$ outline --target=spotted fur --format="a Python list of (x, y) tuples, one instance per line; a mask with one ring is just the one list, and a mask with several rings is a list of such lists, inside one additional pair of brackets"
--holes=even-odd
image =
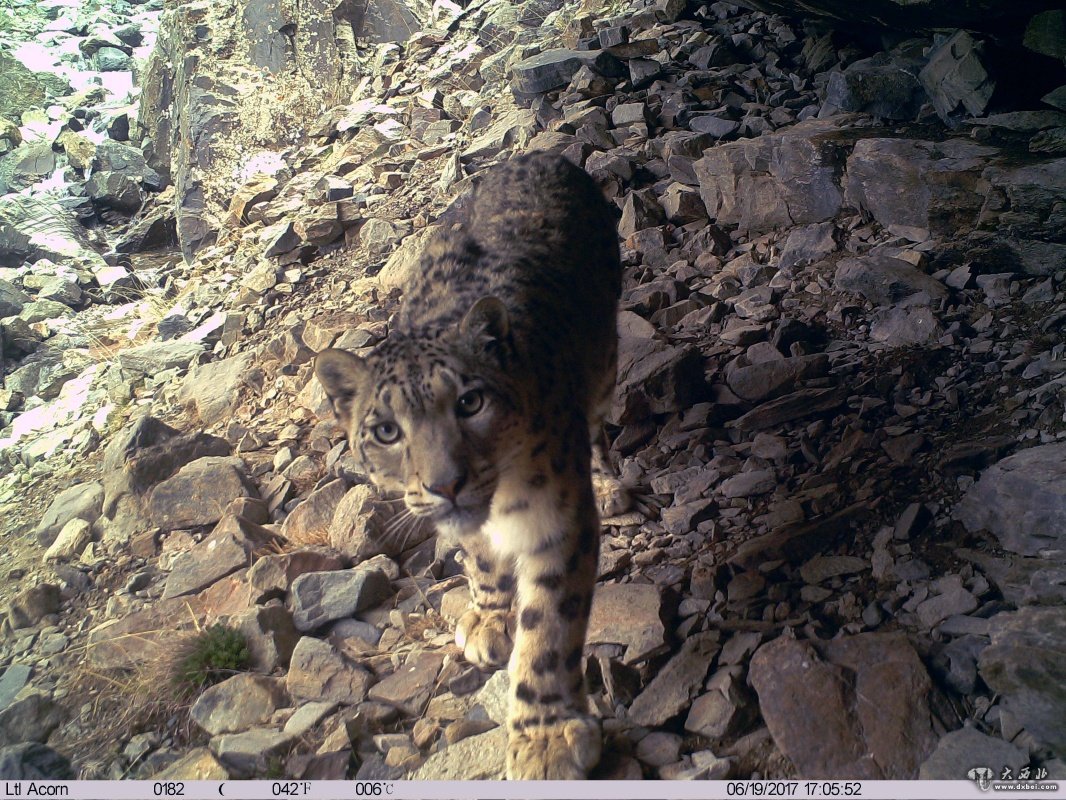
[(385, 491), (402, 493), (411, 513), (433, 520), (440, 531), (457, 536), (463, 547), (473, 604), (457, 625), (456, 640), (468, 660), (484, 668), (509, 663), (511, 686), (507, 767), (509, 778), (583, 778), (598, 760), (601, 746), (599, 723), (588, 714), (582, 668), (582, 654), (598, 561), (600, 529), (593, 483), (592, 446), (613, 393), (617, 344), (616, 317), (621, 275), (614, 216), (594, 183), (584, 172), (559, 157), (532, 153), (488, 170), (463, 221), (437, 235), (428, 245), (387, 339), (365, 357), (327, 349), (316, 359), (316, 371), (368, 476)]

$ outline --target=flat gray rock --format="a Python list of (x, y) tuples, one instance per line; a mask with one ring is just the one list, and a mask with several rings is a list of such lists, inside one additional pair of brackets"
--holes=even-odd
[(433, 754), (417, 769), (407, 777), (411, 780), (501, 780), (505, 777), (507, 742), (507, 733), (505, 727), (497, 727), (485, 733), (464, 739)]
[(374, 606), (389, 596), (391, 588), (387, 575), (377, 570), (354, 569), (307, 573), (299, 577), (292, 583), (291, 592), (294, 623), (298, 630), (307, 632), (333, 621), (350, 617), (359, 611)]
[(919, 305), (911, 308), (901, 308), (897, 307), (880, 309), (872, 315), (870, 323), (870, 337), (873, 341), (882, 343), (890, 347), (901, 347), (925, 344), (941, 336), (942, 330), (936, 316), (928, 305)]
[(26, 664), (11, 664), (0, 677), (0, 711), (6, 709), (13, 701), (17, 695), (28, 682), (33, 673), (33, 668)]
[(241, 733), (225, 734), (211, 738), (210, 748), (217, 756), (219, 761), (236, 777), (250, 777), (266, 769), (272, 758), (282, 753), (291, 746), (296, 737), (283, 731), (269, 728), (255, 728)]
[(1003, 459), (984, 471), (956, 508), (954, 516), (973, 532), (986, 529), (995, 535), (1005, 549), (1027, 556), (1036, 556), (1043, 550), (1066, 550), (1066, 442), (1029, 448)]
[(752, 403), (779, 396), (791, 390), (797, 381), (827, 374), (829, 367), (828, 358), (822, 354), (770, 360), (734, 369), (728, 373), (726, 380), (730, 388), (739, 397)]
[(307, 733), (333, 711), (338, 705), (334, 702), (311, 702), (301, 704), (297, 710), (286, 723), (283, 730), (287, 734), (299, 737)]
[(665, 629), (660, 615), (663, 601), (662, 588), (653, 584), (609, 584), (597, 586), (593, 598), (586, 644), (618, 644), (626, 646), (623, 662), (629, 664), (638, 662), (661, 652), (665, 645)]
[(1066, 759), (1066, 693), (1062, 690), (1066, 685), (1066, 606), (1049, 607), (1027, 606), (1016, 611), (998, 614), (989, 621), (992, 644), (982, 652), (978, 664), (981, 677), (1001, 698), (1003, 708), (1012, 718), (1041, 744), (1049, 748), (1061, 759)]
[(713, 740), (723, 737), (736, 713), (737, 709), (734, 703), (722, 693), (717, 691), (712, 691), (701, 695), (693, 702), (684, 724), (685, 730)]
[(283, 680), (249, 673), (240, 673), (205, 690), (192, 705), (189, 713), (193, 721), (209, 734), (216, 735), (242, 731), (269, 722), (272, 714), (287, 703)]
[(847, 391), (839, 387), (827, 388), (803, 389), (763, 403), (731, 423), (742, 430), (753, 431), (776, 426), (817, 413), (827, 411), (840, 405), (847, 398)]
[(774, 472), (771, 468), (770, 470), (756, 470), (740, 473), (722, 482), (721, 491), (726, 498), (742, 498), (766, 494), (774, 490), (777, 484)]
[(160, 373), (168, 369), (186, 367), (205, 350), (202, 343), (175, 341), (166, 342), (154, 342), (125, 349), (118, 353), (118, 363), (124, 372), (135, 378), (139, 378)]
[(638, 742), (635, 753), (636, 757), (642, 762), (654, 767), (660, 767), (679, 760), (681, 746), (683, 741), (682, 737), (676, 734), (665, 732), (652, 732)]
[(104, 490), (100, 483), (93, 482), (73, 486), (61, 491), (52, 501), (38, 525), (35, 532), (38, 542), (46, 547), (51, 545), (65, 525), (71, 520), (77, 518), (93, 524), (100, 516), (104, 498)]
[(960, 584), (952, 586), (946, 591), (924, 601), (917, 606), (915, 612), (924, 627), (931, 628), (952, 616), (968, 614), (976, 609), (979, 604), (978, 599)]
[(327, 642), (306, 636), (299, 640), (293, 652), (285, 686), (293, 699), (325, 702), (332, 701), (348, 705), (357, 704), (366, 698), (371, 677), (370, 673), (352, 663)]
[(512, 67), (513, 85), (518, 91), (531, 94), (546, 92), (567, 84), (582, 66), (587, 66), (595, 72), (606, 75), (620, 75), (624, 67), (615, 57), (603, 50), (582, 51), (557, 48), (548, 50), (515, 63)]
[(1009, 767), (1015, 772), (1029, 762), (1028, 753), (1020, 748), (999, 738), (989, 736), (969, 727), (947, 733), (940, 739), (935, 750), (921, 766), (919, 776), (923, 780), (965, 780), (972, 768), (989, 767), (997, 780), (1004, 767)]
[(870, 564), (865, 559), (848, 556), (816, 556), (804, 564), (800, 569), (800, 575), (807, 584), (816, 584), (833, 577), (859, 573), (869, 568)]
[(230, 515), (224, 518), (207, 538), (176, 558), (163, 592), (163, 598), (168, 599), (201, 591), (222, 578), (246, 566), (253, 557), (254, 552), (269, 545), (275, 538), (271, 532), (247, 521)]
[(876, 305), (892, 305), (911, 295), (924, 291), (932, 301), (947, 296), (947, 290), (941, 282), (925, 274), (906, 261), (882, 255), (871, 254), (858, 258), (845, 258), (840, 261), (835, 274), (834, 283), (839, 289), (860, 294)]
[(186, 464), (171, 477), (155, 486), (148, 498), (146, 508), (149, 518), (153, 524), (165, 531), (211, 525), (220, 520), (226, 507), (236, 498), (254, 496), (245, 473), (243, 460), (236, 457), (207, 456)]
[(369, 698), (397, 708), (405, 715), (416, 716), (422, 712), (434, 689), (445, 656), (442, 652), (423, 651), (413, 653), (394, 672), (377, 683), (370, 689)]
[(179, 402), (192, 404), (201, 420), (206, 426), (225, 418), (235, 409), (245, 374), (252, 367), (254, 360), (252, 355), (246, 353), (234, 357), (193, 367), (184, 381), (178, 394)]
[(647, 726), (661, 725), (690, 705), (693, 697), (701, 685), (711, 663), (719, 648), (717, 632), (695, 634), (684, 641), (681, 649), (655, 676), (630, 706), (627, 718), (638, 725)]

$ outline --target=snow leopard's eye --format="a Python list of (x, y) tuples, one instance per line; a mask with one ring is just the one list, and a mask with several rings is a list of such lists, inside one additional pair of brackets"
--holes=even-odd
[(456, 413), (458, 417), (467, 418), (475, 415), (484, 407), (484, 395), (482, 391), (475, 389), (466, 392), (457, 399), (456, 406)]
[(395, 444), (401, 437), (401, 431), (399, 427), (396, 423), (390, 421), (379, 423), (373, 426), (371, 430), (375, 440), (381, 444), (386, 445)]

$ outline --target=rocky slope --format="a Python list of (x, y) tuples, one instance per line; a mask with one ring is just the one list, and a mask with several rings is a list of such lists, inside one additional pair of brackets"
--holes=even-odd
[[(844, 32), (713, 2), (579, 8), (541, 0), (387, 8), (371, 20), (303, 4), (296, 19), (249, 3), (225, 19), (210, 3), (164, 11), (159, 47), (147, 58), (158, 7), (117, 5), (90, 21), (56, 0), (3, 34), (54, 53), (69, 87), (48, 80), (2, 113), (40, 105), (4, 129), (0, 230), (6, 371), (3, 487), (6, 633), (0, 648), (0, 770), (7, 776), (74, 772), (87, 777), (499, 777), (506, 674), (483, 675), (461, 661), (449, 630), (467, 597), (454, 546), (406, 526), (357, 476), (309, 363), (324, 346), (371, 347), (387, 333), (389, 314), (428, 232), (446, 221), (482, 168), (521, 149), (551, 149), (584, 166), (618, 204), (626, 267), (619, 388), (609, 427), (622, 476), (638, 495), (638, 511), (607, 521), (587, 652), (587, 678), (609, 739), (600, 777), (962, 777), (971, 766), (1023, 767), (1066, 778), (1062, 657), (1066, 650), (1066, 219), (1066, 74), (1053, 11), (1032, 18), (1024, 39), (1044, 65), (1032, 103), (1002, 90), (1009, 83), (978, 30), (888, 37), (877, 48)], [(185, 700), (158, 677), (180, 643), (219, 621), (245, 635), (251, 667)], [(109, 57), (145, 87), (138, 116), (131, 81), (112, 84)], [(136, 18), (144, 44), (119, 34)]]

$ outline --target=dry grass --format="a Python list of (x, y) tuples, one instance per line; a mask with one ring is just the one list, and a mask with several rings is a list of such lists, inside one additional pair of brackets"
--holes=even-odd
[(108, 362), (113, 360), (121, 350), (150, 342), (154, 339), (156, 326), (170, 308), (172, 303), (164, 299), (160, 293), (153, 293), (146, 290), (140, 291), (132, 290), (124, 297), (122, 291), (114, 292), (123, 303), (137, 303), (137, 322), (140, 323), (133, 337), (128, 336), (131, 326), (129, 319), (109, 320), (105, 318), (93, 318), (86, 325), (75, 328), (78, 334), (85, 337), (88, 342), (88, 353), (95, 362)]
[(417, 588), (418, 593), (426, 605), (426, 611), (416, 617), (408, 616), (404, 622), (404, 635), (414, 644), (425, 644), (425, 631), (434, 631), (441, 633), (449, 631), (451, 626), (430, 604), (421, 589)]
[[(70, 697), (82, 700), (76, 735), (64, 742), (62, 733), (53, 744), (72, 752), (83, 778), (104, 777), (92, 774), (95, 767), (108, 761), (120, 746), (132, 736), (147, 731), (160, 731), (171, 738), (176, 747), (188, 746), (203, 738), (203, 732), (192, 722), (188, 712), (196, 698), (208, 683), (189, 682), (189, 658), (204, 647), (206, 629), (194, 620), (194, 630), (161, 629), (130, 634), (128, 638), (143, 644), (148, 656), (128, 670), (96, 669), (85, 656), (84, 650), (65, 686)], [(232, 674), (237, 670), (217, 670), (212, 674), (215, 681)], [(75, 735), (72, 725), (63, 729), (69, 738)]]
[(150, 730), (165, 730), (179, 746), (193, 742), (201, 734), (187, 714), (194, 698), (175, 689), (175, 681), (182, 658), (199, 635), (199, 631), (167, 631), (167, 646), (152, 648), (152, 654), (130, 671), (95, 669), (84, 658), (76, 666), (66, 687), (70, 696), (82, 700), (79, 723), (80, 735), (64, 748), (62, 739), (57, 744), (63, 749), (73, 752), (80, 769), (92, 770), (92, 765), (108, 761), (124, 741), (133, 735)]
[(311, 547), (329, 547), (331, 542), (328, 527), (316, 526), (309, 529), (291, 532), (274, 549), (278, 554)]

